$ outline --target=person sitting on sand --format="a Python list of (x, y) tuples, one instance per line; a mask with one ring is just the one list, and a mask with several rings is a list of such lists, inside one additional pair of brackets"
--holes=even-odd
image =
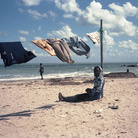
[(59, 101), (73, 102), (77, 102), (91, 100), (96, 100), (100, 98), (101, 92), (103, 89), (103, 88), (105, 81), (103, 76), (103, 72), (101, 67), (97, 66), (94, 68), (94, 87), (91, 89), (92, 88), (88, 88), (84, 91), (86, 91), (86, 93), (80, 94), (74, 95), (76, 96), (65, 97), (61, 94), (63, 93), (59, 93), (58, 97), (59, 99)]

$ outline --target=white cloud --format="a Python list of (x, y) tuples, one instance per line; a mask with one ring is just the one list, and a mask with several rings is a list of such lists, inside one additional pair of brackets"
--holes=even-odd
[(29, 35), (29, 32), (24, 30), (19, 30), (18, 32), (21, 34)]
[(48, 13), (53, 20), (57, 17), (57, 14), (52, 11), (49, 11)]
[(87, 41), (89, 40), (85, 37), (83, 37), (82, 39), (83, 41)]
[(34, 37), (34, 40), (41, 40), (42, 38), (38, 36)]
[[(109, 29), (107, 30), (110, 31), (110, 35), (121, 36), (121, 35), (134, 36), (136, 35), (136, 31), (138, 28), (131, 22), (126, 19), (126, 16), (133, 16), (138, 14), (138, 7), (137, 9), (134, 5), (133, 7), (130, 2), (128, 2), (122, 6), (117, 5), (114, 3), (110, 4), (109, 7), (112, 10), (103, 9), (101, 4), (98, 2), (92, 1), (89, 6), (87, 6), (85, 10), (81, 10), (79, 7), (79, 6), (75, 0), (55, 0), (56, 5), (59, 9), (64, 10), (66, 14), (63, 15), (64, 18), (74, 18), (78, 23), (88, 25), (95, 25), (99, 26), (100, 24), (100, 20), (103, 19), (103, 24), (105, 29)], [(74, 6), (71, 5), (74, 4)]]
[(67, 25), (63, 22), (60, 22), (59, 25), (63, 26)]
[(117, 18), (114, 24), (114, 27), (110, 28), (110, 35), (119, 36), (127, 36), (125, 35), (130, 36), (135, 36), (136, 34), (137, 27), (133, 25), (133, 23), (128, 21), (123, 17), (117, 17)]
[(47, 52), (43, 53), (37, 53), (34, 49), (32, 52), (38, 57), (50, 57), (50, 54), (46, 53)]
[(138, 50), (138, 44), (132, 41), (133, 40), (130, 40), (126, 41), (119, 41), (119, 45), (117, 46), (121, 47), (133, 50)]
[(42, 18), (47, 18), (48, 17), (46, 13), (42, 14), (35, 10), (33, 10), (29, 9), (28, 12), (30, 15), (31, 16), (35, 19), (38, 20)]
[(79, 6), (76, 2), (76, 0), (55, 0), (55, 3), (58, 8), (63, 10), (68, 13), (68, 12), (71, 13), (75, 12), (80, 15), (81, 15), (83, 11), (79, 8)]
[(111, 46), (113, 46), (115, 43), (113, 37), (109, 36), (107, 33), (107, 31), (104, 31), (103, 35), (104, 35), (106, 45)]
[(127, 3), (122, 6), (117, 5), (113, 3), (108, 5), (110, 6), (109, 7), (114, 10), (114, 12), (117, 14), (115, 15), (124, 16), (136, 16), (134, 15), (138, 14), (138, 7), (137, 9), (134, 5), (133, 7), (130, 2), (125, 2)]
[(19, 37), (20, 41), (26, 41), (28, 40), (24, 37)]
[(52, 32), (47, 34), (48, 37), (55, 38), (60, 38), (67, 37), (76, 36), (76, 34), (72, 33), (72, 32), (71, 28), (67, 25), (65, 26), (63, 26), (61, 30), (56, 31), (52, 31)]
[(71, 14), (64, 14), (63, 17), (66, 18), (76, 18)]
[[(100, 19), (103, 19), (104, 28), (107, 28), (111, 33), (109, 34), (113, 35), (115, 35), (113, 34), (120, 36), (118, 35), (122, 35), (135, 36), (136, 32), (135, 34), (136, 26), (134, 26), (132, 22), (127, 21), (125, 17), (120, 15), (121, 16), (116, 15), (114, 12), (104, 9), (102, 9), (102, 5), (100, 3), (93, 1), (86, 9), (85, 13), (79, 18), (78, 16), (77, 21), (84, 22), (86, 23), (84, 24), (94, 24), (99, 25), (100, 23)], [(130, 2), (129, 4), (131, 5)]]
[(35, 6), (40, 5), (38, 4), (42, 1), (40, 0), (22, 0), (26, 6)]

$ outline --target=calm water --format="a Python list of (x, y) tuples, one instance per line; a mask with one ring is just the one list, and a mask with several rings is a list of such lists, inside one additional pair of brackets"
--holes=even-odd
[[(43, 63), (43, 66), (45, 70), (44, 74), (44, 78), (54, 78), (73, 77), (93, 77), (93, 68), (98, 65), (101, 65), (98, 63), (76, 63), (71, 65), (66, 63), (60, 63), (50, 64), (52, 63), (46, 64), (48, 63)], [(21, 64), (9, 66), (10, 67), (5, 68), (3, 64), (0, 64), (0, 81), (17, 80), (40, 79), (39, 68), (39, 63), (24, 63), (26, 64)], [(138, 64), (136, 63), (104, 63), (104, 72), (105, 74), (111, 72), (125, 72), (128, 68), (130, 72), (134, 72), (138, 77), (138, 67), (126, 67), (127, 65)], [(121, 66), (124, 65), (126, 66)]]

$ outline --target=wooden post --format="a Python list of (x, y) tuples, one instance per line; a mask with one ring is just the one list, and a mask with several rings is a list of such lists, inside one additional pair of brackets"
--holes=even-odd
[(102, 18), (100, 21), (100, 38), (101, 50), (101, 67), (103, 70), (103, 35), (102, 22)]
[[(101, 67), (103, 70), (103, 33), (102, 22), (102, 18), (100, 21), (100, 39), (101, 49), (100, 53), (101, 51)], [(103, 93), (102, 91), (101, 98), (103, 98)]]

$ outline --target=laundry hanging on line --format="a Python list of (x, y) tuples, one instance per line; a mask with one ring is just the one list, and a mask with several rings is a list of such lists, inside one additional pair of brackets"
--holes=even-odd
[(87, 33), (86, 35), (90, 38), (94, 45), (95, 44), (100, 43), (99, 34), (97, 31), (92, 33)]
[(75, 37), (63, 38), (61, 38), (62, 40), (66, 42), (69, 46), (70, 49), (75, 53), (80, 56), (85, 55), (86, 55), (87, 58), (91, 57), (90, 56), (90, 48), (82, 39), (77, 36), (73, 36)]
[[(52, 56), (57, 56), (61, 61), (66, 62), (71, 64), (74, 63), (74, 60), (72, 60), (71, 55), (70, 49), (75, 53), (78, 55), (86, 55), (87, 58), (91, 57), (90, 56), (90, 48), (82, 39), (77, 36), (73, 37), (58, 39), (48, 39), (36, 40), (30, 41), (40, 48), (44, 50), (50, 54)], [(18, 64), (27, 62), (35, 57), (37, 57), (30, 51), (26, 51), (23, 47), (21, 43), (22, 42), (1, 42), (0, 45), (0, 49), (1, 57), (3, 60), (5, 67), (14, 64)]]
[(52, 38), (54, 39), (46, 39), (47, 43), (51, 46), (52, 46), (52, 47), (54, 50), (56, 54), (56, 55), (61, 61), (66, 62), (72, 64), (74, 63), (74, 60), (72, 60), (71, 55), (71, 54), (68, 44), (63, 41), (64, 40), (58, 39)]
[(32, 43), (34, 43), (34, 44), (47, 52), (52, 56), (56, 56), (56, 54), (53, 48), (51, 48), (53, 47), (49, 45), (45, 39), (41, 39), (43, 40), (33, 40)]
[(56, 55), (61, 61), (71, 63), (71, 64), (75, 62), (71, 59), (71, 56), (70, 49), (76, 54), (82, 56), (82, 55), (86, 55), (87, 58), (91, 57), (90, 56), (90, 48), (82, 39), (77, 36), (75, 36), (73, 37), (57, 39), (56, 38), (50, 39), (34, 40), (31, 42), (33, 43), (37, 46), (49, 53), (51, 56), (55, 56)]
[(21, 43), (22, 42), (0, 42), (0, 49), (1, 57), (3, 60), (5, 67), (8, 66), (15, 64), (18, 64), (25, 63), (36, 57), (31, 51), (26, 51), (23, 47)]

